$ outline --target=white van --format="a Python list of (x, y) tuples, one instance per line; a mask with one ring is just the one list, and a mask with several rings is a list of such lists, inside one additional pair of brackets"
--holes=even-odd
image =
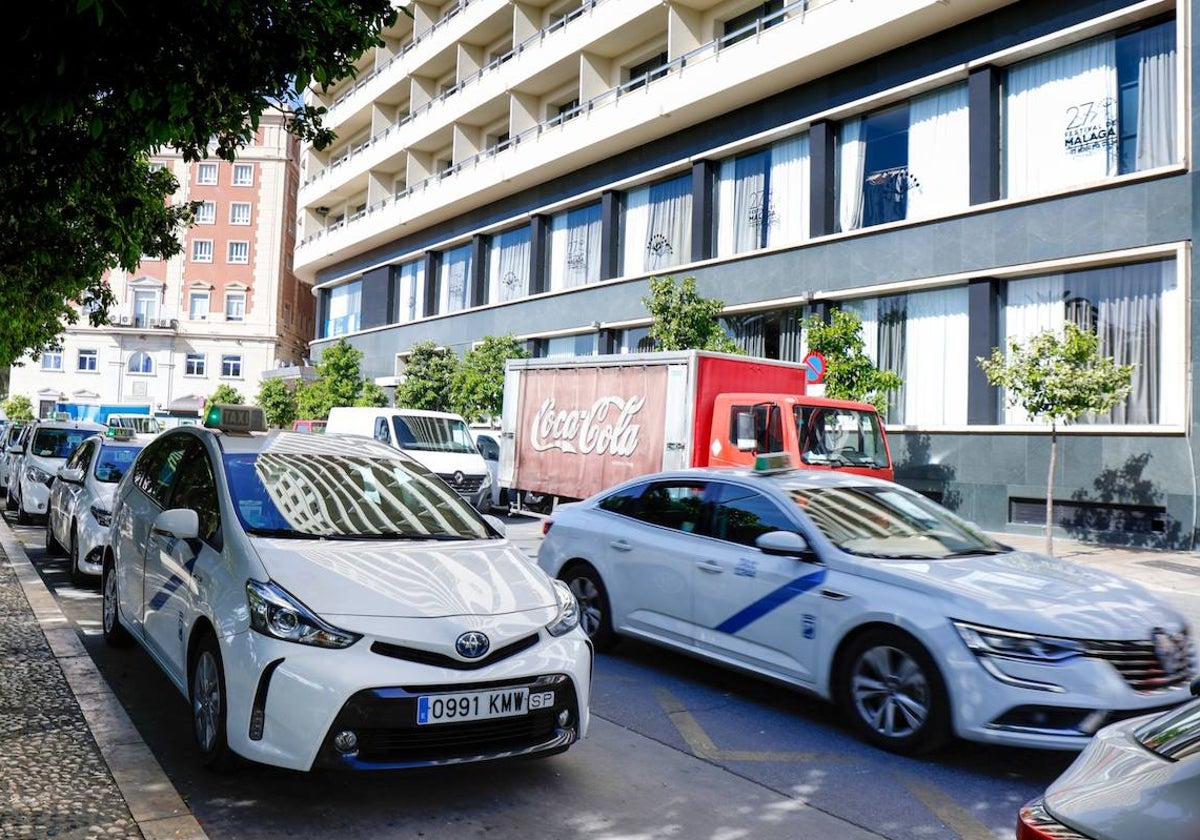
[(488, 512), (492, 498), (490, 473), (464, 419), (459, 414), (413, 409), (365, 407), (335, 407), (329, 412), (325, 434), (351, 434), (370, 437), (396, 447), (424, 465), (482, 512)]

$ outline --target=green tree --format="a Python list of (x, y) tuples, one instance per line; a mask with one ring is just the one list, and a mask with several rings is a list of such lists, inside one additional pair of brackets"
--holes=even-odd
[(31, 402), (29, 398), (20, 394), (15, 394), (9, 396), (0, 406), (10, 421), (28, 421), (34, 419), (34, 415)]
[(316, 372), (326, 391), (330, 406), (350, 406), (355, 405), (362, 391), (364, 382), (360, 367), (363, 357), (363, 353), (344, 339), (338, 341), (324, 350), (316, 367)]
[(277, 377), (273, 377), (262, 380), (256, 401), (257, 405), (263, 408), (269, 426), (277, 428), (290, 429), (297, 416), (297, 404), (295, 394), (285, 381)]
[(816, 316), (810, 317), (805, 324), (808, 350), (821, 353), (825, 360), (825, 394), (830, 398), (860, 401), (874, 405), (881, 415), (886, 415), (890, 393), (902, 387), (903, 379), (893, 371), (878, 369), (865, 352), (861, 321), (855, 313), (834, 308), (829, 324)]
[(724, 330), (719, 319), (724, 307), (723, 301), (701, 297), (696, 290), (696, 279), (690, 275), (677, 282), (673, 276), (650, 277), (650, 295), (641, 299), (653, 319), (649, 334), (657, 349), (664, 350), (698, 349), (740, 353), (740, 349)]
[(298, 384), (295, 392), (297, 407), (297, 416), (302, 419), (327, 419), (330, 409), (333, 405), (327, 389), (323, 380), (317, 380), (312, 382)]
[(976, 359), (991, 384), (1004, 388), (1009, 405), (1021, 407), (1032, 420), (1050, 423), (1051, 442), (1046, 495), (1046, 555), (1053, 553), (1053, 489), (1057, 450), (1057, 431), (1059, 426), (1070, 424), (1086, 414), (1107, 412), (1127, 396), (1131, 388), (1132, 366), (1116, 364), (1113, 358), (1100, 355), (1098, 337), (1092, 332), (1067, 322), (1061, 335), (1053, 331), (1044, 331), (1032, 337), (1023, 345), (1014, 340), (1010, 343), (1007, 354), (1000, 348), (994, 348), (990, 357)]
[(207, 415), (212, 406), (220, 404), (229, 404), (240, 405), (244, 403), (243, 395), (235, 388), (227, 383), (221, 383), (207, 399), (204, 406), (203, 415)]
[(396, 405), (407, 408), (448, 411), (452, 410), (451, 387), (459, 362), (457, 355), (449, 348), (441, 347), (432, 341), (423, 341), (412, 345), (408, 359), (403, 382), (396, 389)]
[(152, 170), (148, 156), (165, 147), (177, 150), (188, 162), (210, 156), (232, 161), (256, 131), (266, 110), (285, 105), (289, 131), (320, 149), (328, 146), (335, 134), (321, 123), (326, 109), (299, 104), (294, 92), (354, 74), (357, 57), (381, 42), (379, 32), (397, 16), (391, 0), (317, 0), (301, 4), (290, 0), (207, 0), (203, 3), (97, 0), (47, 0), (8, 9), (3, 62), (10, 91), (0, 118), (0, 310), (9, 315), (0, 333), (1, 367), (54, 345), (66, 325), (77, 322), (79, 305), (86, 304), (92, 324), (105, 323), (114, 296), (102, 280), (108, 268), (136, 269), (143, 255), (166, 258), (180, 251), (179, 227), (190, 219), (192, 207), (170, 201), (178, 186), (169, 170)]
[(454, 410), (470, 422), (487, 422), (500, 417), (502, 407), (505, 363), (509, 359), (528, 358), (530, 354), (523, 344), (510, 334), (502, 337), (488, 336), (468, 352), (452, 378), (451, 387), (451, 402)]
[(362, 383), (361, 391), (354, 404), (355, 406), (378, 407), (384, 407), (389, 405), (389, 400), (385, 391), (379, 386), (372, 381), (364, 379)]

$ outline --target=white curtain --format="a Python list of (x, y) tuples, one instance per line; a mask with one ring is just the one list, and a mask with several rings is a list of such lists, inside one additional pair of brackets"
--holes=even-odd
[(529, 275), (531, 263), (530, 228), (525, 227), (501, 233), (494, 237), (489, 255), (489, 300), (495, 302), (504, 302), (527, 296), (529, 291)]
[(837, 177), (839, 230), (844, 232), (857, 229), (862, 226), (863, 212), (863, 185), (866, 149), (862, 118), (853, 118), (843, 122), (840, 129), (837, 165)]
[(691, 235), (692, 209), (690, 175), (650, 186), (644, 270), (652, 271), (667, 268), (690, 261), (692, 244)]
[(650, 190), (648, 186), (628, 191), (624, 197), (622, 240), (623, 252), (622, 273), (628, 275), (640, 273), (645, 270), (647, 235), (649, 212), (649, 196)]
[(1177, 108), (1176, 59), (1174, 22), (1168, 22), (1136, 34), (1140, 48), (1140, 58), (1138, 66), (1138, 95), (1136, 169), (1141, 170), (1167, 165), (1176, 162)]
[(598, 282), (600, 277), (601, 212), (599, 203), (554, 215), (551, 219), (551, 242), (550, 269), (551, 289), (570, 288)]
[(1013, 66), (1007, 74), (1005, 88), (1005, 176), (1007, 198), (1044, 193), (1118, 174), (1117, 83), (1114, 39), (1109, 35)]
[(860, 319), (862, 325), (861, 332), (864, 344), (864, 351), (873, 363), (878, 367), (878, 298), (867, 298), (843, 301), (838, 305), (841, 309), (855, 313)]
[(467, 307), (471, 268), (471, 247), (469, 245), (444, 253), (440, 279), (439, 313), (459, 311)]
[(810, 198), (809, 165), (809, 137), (804, 134), (773, 144), (770, 150), (770, 193), (775, 212), (774, 223), (767, 227), (767, 246), (776, 246), (805, 241), (809, 236), (809, 204)]
[(399, 278), (399, 310), (401, 322), (412, 321), (423, 315), (424, 284), (424, 260), (418, 260), (400, 265)]
[(966, 208), (969, 204), (969, 135), (967, 87), (965, 83), (944, 88), (911, 100), (909, 110), (908, 154), (909, 188), (907, 194), (907, 219), (918, 219), (950, 214)]
[(717, 234), (717, 256), (726, 256), (762, 248), (763, 213), (770, 214), (770, 197), (766, 192), (768, 157), (766, 151), (721, 161), (718, 171), (717, 206), (718, 223)]
[[(1064, 282), (1061, 273), (1011, 281), (1006, 285), (1006, 302), (1004, 310), (1003, 343), (1005, 353), (1014, 341), (1022, 346), (1037, 334), (1048, 331), (1061, 335), (1066, 319), (1066, 308), (1064, 304)], [(1027, 424), (1032, 422), (1024, 410), (1018, 406), (1009, 406), (1005, 395), (1004, 424)]]
[(967, 385), (970, 361), (968, 347), (968, 290), (965, 286), (907, 294), (907, 322), (905, 334), (905, 368), (907, 372), (904, 391), (903, 423), (919, 425), (964, 425), (967, 421)]
[(1096, 422), (1108, 422), (1122, 424), (1150, 424), (1159, 422), (1159, 405), (1161, 358), (1161, 308), (1163, 262), (1107, 268), (1099, 279), (1105, 290), (1098, 294), (1098, 333), (1101, 339), (1100, 352), (1116, 362), (1133, 366), (1132, 388), (1128, 397), (1103, 417), (1094, 418)]

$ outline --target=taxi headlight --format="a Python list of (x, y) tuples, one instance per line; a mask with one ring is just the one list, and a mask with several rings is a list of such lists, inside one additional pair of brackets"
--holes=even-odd
[(580, 611), (577, 600), (567, 585), (556, 578), (553, 582), (558, 608), (558, 613), (553, 621), (546, 628), (551, 635), (556, 637), (564, 635), (579, 625), (580, 617)]
[(46, 484), (50, 484), (53, 480), (54, 476), (47, 472), (35, 466), (29, 466), (26, 471), (26, 479), (31, 482)]
[(353, 644), (362, 636), (336, 628), (319, 618), (283, 589), (272, 582), (264, 583), (250, 579), (246, 585), (249, 608), (251, 629), (273, 638), (319, 647), (341, 649)]
[(104, 508), (99, 505), (93, 504), (88, 508), (95, 519), (100, 526), (106, 528), (111, 525), (112, 514), (109, 510)]
[(988, 656), (1042, 662), (1058, 662), (1081, 654), (1084, 650), (1080, 643), (1071, 639), (1022, 633), (1014, 631), (1000, 630), (954, 620), (954, 625), (967, 647), (978, 656)]

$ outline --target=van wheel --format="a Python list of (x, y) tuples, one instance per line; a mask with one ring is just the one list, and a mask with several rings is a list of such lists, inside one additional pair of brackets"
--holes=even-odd
[(590, 564), (583, 562), (576, 562), (565, 568), (559, 576), (568, 586), (577, 599), (580, 609), (580, 624), (598, 651), (609, 650), (616, 644), (617, 638), (612, 626), (611, 608), (606, 589), (598, 573)]

